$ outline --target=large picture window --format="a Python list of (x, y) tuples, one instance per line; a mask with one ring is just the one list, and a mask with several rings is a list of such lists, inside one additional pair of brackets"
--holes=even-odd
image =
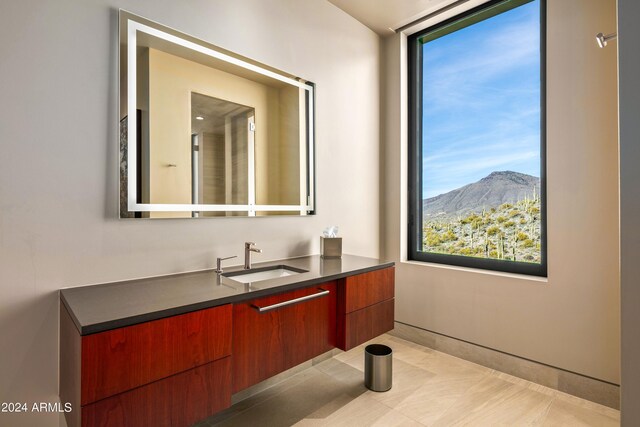
[(503, 0), (493, 1), (409, 37), (409, 130), (410, 152), (409, 256), (414, 260), (542, 276), (546, 276), (545, 141), (544, 80), (545, 0)]

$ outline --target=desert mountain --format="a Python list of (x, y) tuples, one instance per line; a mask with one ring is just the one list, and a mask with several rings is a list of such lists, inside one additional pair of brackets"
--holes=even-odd
[(513, 203), (526, 197), (530, 198), (540, 194), (540, 178), (518, 172), (508, 171), (495, 171), (478, 181), (437, 196), (423, 200), (423, 208), (426, 220), (440, 215), (444, 217), (482, 211), (506, 203)]

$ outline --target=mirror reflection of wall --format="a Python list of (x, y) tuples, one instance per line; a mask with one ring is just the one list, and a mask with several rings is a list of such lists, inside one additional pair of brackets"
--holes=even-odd
[[(135, 105), (141, 118), (137, 128), (140, 141), (135, 165), (138, 182), (137, 204), (142, 205), (206, 205), (208, 210), (183, 209), (179, 211), (143, 209), (142, 216), (151, 218), (176, 217), (244, 216), (307, 214), (311, 210), (309, 189), (313, 182), (310, 166), (313, 150), (309, 149), (311, 130), (309, 126), (312, 85), (285, 77), (277, 77), (273, 71), (249, 71), (218, 59), (202, 56), (187, 48), (172, 43), (150, 31), (137, 33), (135, 55)], [(125, 98), (121, 103), (122, 118), (127, 116), (128, 105)], [(127, 77), (127, 58), (121, 55), (125, 70), (121, 70), (121, 78)], [(127, 83), (122, 86), (121, 97), (127, 98)]]
[[(248, 146), (254, 145), (255, 125), (255, 110), (249, 107), (196, 93), (191, 93), (192, 164), (192, 204), (246, 204), (255, 202), (255, 185), (249, 186), (250, 169), (254, 167), (250, 163), (248, 153), (255, 149)], [(239, 215), (246, 216), (246, 212), (198, 212), (194, 215), (211, 216)]]

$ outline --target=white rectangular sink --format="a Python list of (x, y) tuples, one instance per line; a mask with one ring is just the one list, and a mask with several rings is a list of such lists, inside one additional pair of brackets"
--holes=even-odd
[(285, 277), (302, 273), (307, 271), (282, 265), (277, 266), (267, 267), (252, 270), (248, 270), (245, 272), (234, 272), (223, 274), (226, 278), (242, 283), (253, 283), (266, 280)]

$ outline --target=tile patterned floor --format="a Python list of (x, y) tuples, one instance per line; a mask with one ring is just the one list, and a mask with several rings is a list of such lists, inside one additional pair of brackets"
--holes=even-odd
[(363, 386), (364, 345), (337, 355), (289, 378), (260, 393), (238, 403), (227, 410), (198, 424), (198, 427), (221, 426), (261, 426), (268, 427), (293, 426), (448, 426), (619, 426), (619, 411), (453, 357), (386, 334), (373, 341), (390, 346), (394, 350), (392, 390), (382, 393), (371, 392)]

